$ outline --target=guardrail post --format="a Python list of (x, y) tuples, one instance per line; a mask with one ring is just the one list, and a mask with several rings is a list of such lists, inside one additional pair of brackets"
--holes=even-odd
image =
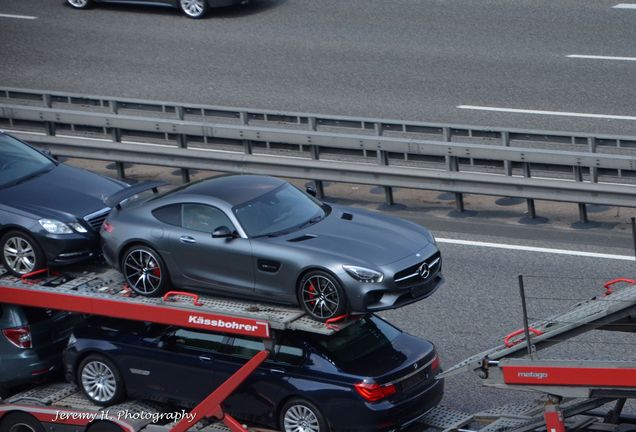
[[(502, 142), (504, 147), (510, 147), (510, 136), (509, 132), (505, 131), (501, 133)], [(504, 170), (506, 175), (508, 176), (512, 176), (512, 164), (510, 160), (505, 160), (504, 163)]]
[[(56, 132), (56, 126), (54, 122), (47, 121), (46, 123), (45, 121), (45, 128), (47, 135), (51, 136), (55, 136)], [(50, 94), (43, 94), (42, 96), (44, 105), (48, 108), (52, 108), (52, 98)]]
[[(445, 159), (447, 170), (451, 172), (459, 172), (459, 161), (457, 157), (450, 155), (446, 155)], [(454, 193), (456, 208), (457, 213), (463, 213), (465, 210), (464, 202), (462, 193), (456, 192)], [(452, 133), (450, 127), (445, 127), (442, 129), (443, 133), (443, 140), (447, 142), (451, 142), (452, 138)]]
[[(253, 153), (252, 144), (251, 140), (243, 140), (244, 153), (249, 155)], [(247, 112), (240, 112), (240, 120), (242, 125), (247, 126), (249, 123)]]
[[(591, 181), (594, 183), (598, 183), (598, 168), (595, 166), (591, 166), (589, 167), (590, 171)], [(589, 151), (592, 153), (596, 153), (597, 147), (596, 138), (594, 137), (588, 137), (588, 141)]]
[[(187, 149), (187, 136), (183, 134), (179, 134), (177, 137), (177, 143), (180, 148)], [(181, 168), (180, 171), (183, 184), (190, 182), (190, 173), (189, 169), (185, 168)], [(175, 112), (177, 116), (178, 120), (184, 121), (185, 117), (185, 110), (183, 106), (175, 106)], [(165, 112), (165, 106), (164, 109)]]
[[(389, 152), (378, 149), (377, 152), (377, 156), (378, 164), (382, 166), (389, 166)], [(385, 196), (385, 203), (390, 206), (394, 205), (394, 200), (392, 187), (388, 186), (384, 186)], [(383, 136), (383, 125), (380, 123), (375, 123), (375, 131), (377, 136)]]
[[(531, 219), (535, 219), (537, 218), (535, 205), (534, 199), (526, 199), (528, 217)], [(528, 162), (524, 162), (523, 165), (523, 171), (524, 177), (528, 178), (532, 177), (531, 176), (530, 164)]]
[[(578, 203), (579, 217), (580, 223), (585, 224), (589, 222), (587, 211), (587, 207), (585, 203)], [(583, 182), (583, 174), (581, 166), (573, 166), (575, 181), (579, 182)]]
[[(324, 199), (324, 185), (322, 180), (314, 180), (314, 183), (316, 191), (316, 197), (320, 199)], [(320, 147), (316, 145), (310, 145), (310, 151), (312, 159), (316, 160), (320, 160)], [(308, 126), (311, 131), (317, 131), (317, 119), (314, 117), (308, 117)]]

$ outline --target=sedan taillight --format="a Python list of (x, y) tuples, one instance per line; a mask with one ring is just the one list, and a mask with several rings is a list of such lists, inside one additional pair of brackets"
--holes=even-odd
[(19, 327), (3, 329), (2, 332), (7, 340), (16, 347), (24, 349), (31, 348), (32, 346), (31, 332), (29, 326), (22, 326), (24, 327)]
[(371, 402), (376, 402), (389, 396), (396, 393), (397, 390), (395, 384), (388, 384), (382, 385), (375, 383), (369, 383), (361, 382), (354, 385), (356, 390), (366, 401)]

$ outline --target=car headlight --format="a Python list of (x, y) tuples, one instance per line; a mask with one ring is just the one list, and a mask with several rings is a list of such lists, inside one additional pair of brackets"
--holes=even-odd
[(384, 275), (377, 271), (363, 267), (347, 265), (342, 265), (343, 269), (351, 276), (355, 279), (361, 282), (374, 283), (378, 283), (382, 281)]
[(87, 232), (86, 228), (79, 223), (73, 222), (75, 223), (69, 223), (68, 225), (76, 231), (80, 233), (87, 233)]
[(37, 222), (48, 232), (54, 234), (70, 234), (73, 232), (70, 227), (66, 224), (57, 220), (51, 219), (41, 219)]

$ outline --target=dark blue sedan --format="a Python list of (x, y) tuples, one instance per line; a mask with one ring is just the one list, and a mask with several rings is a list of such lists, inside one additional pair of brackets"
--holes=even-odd
[[(406, 334), (378, 317), (369, 314), (334, 335), (326, 336), (290, 331), (275, 334), (275, 348), (270, 356), (224, 404), (226, 412), (244, 421), (279, 429), (285, 432), (314, 432), (354, 430), (359, 431), (379, 431), (399, 429), (412, 423), (441, 401), (444, 381), (434, 379), (439, 369), (439, 359), (432, 343)], [(89, 399), (100, 405), (110, 405), (128, 397), (148, 399), (185, 406), (193, 406), (202, 400), (250, 358), (265, 347), (259, 340), (137, 322), (130, 322), (95, 317), (76, 328), (64, 355), (65, 369), (68, 380), (77, 383)]]
[(0, 262), (13, 275), (20, 276), (50, 265), (75, 263), (97, 255), (99, 251), (99, 228), (111, 209), (106, 203), (107, 198), (127, 187), (125, 183), (60, 163), (25, 143), (0, 131)]

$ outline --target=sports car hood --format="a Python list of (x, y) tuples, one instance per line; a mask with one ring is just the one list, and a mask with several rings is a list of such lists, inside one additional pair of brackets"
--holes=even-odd
[(52, 170), (16, 185), (0, 190), (0, 203), (27, 212), (39, 217), (54, 217), (57, 213), (70, 214), (81, 217), (106, 207), (104, 201), (107, 197), (123, 188), (125, 184), (94, 173), (66, 165), (60, 164)]
[[(430, 242), (424, 234), (425, 229), (407, 221), (364, 210), (333, 206), (330, 214), (323, 220), (303, 230), (284, 236), (287, 242), (293, 241), (294, 247), (330, 254), (345, 255), (360, 261), (380, 266), (392, 263), (414, 254), (426, 247)], [(302, 236), (307, 236), (307, 240), (299, 240)]]

